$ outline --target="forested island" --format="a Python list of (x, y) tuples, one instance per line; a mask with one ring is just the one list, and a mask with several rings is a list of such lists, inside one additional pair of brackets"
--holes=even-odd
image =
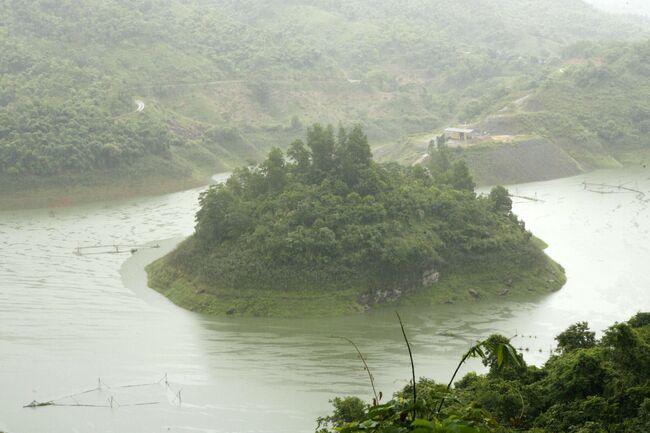
[(349, 131), (316, 125), (308, 129), (306, 142), (295, 140), (285, 155), (275, 147), (260, 166), (238, 169), (224, 185), (213, 186), (201, 195), (195, 233), (173, 252), (148, 267), (150, 285), (183, 307), (205, 313), (267, 316), (338, 315), (401, 302), (448, 303), (500, 296), (521, 296), (557, 290), (566, 282), (562, 268), (544, 254), (538, 242), (511, 211), (511, 200), (505, 187), (495, 187), (488, 196), (476, 196), (472, 179), (464, 163), (438, 159), (429, 167), (403, 167), (395, 163), (374, 163), (366, 135), (358, 125)]
[(412, 382), (385, 404), (378, 397), (370, 405), (356, 397), (334, 398), (334, 414), (320, 418), (318, 432), (426, 433), (447, 432), (482, 433), (508, 433), (512, 432), (551, 433), (565, 432), (586, 433), (616, 432), (637, 433), (650, 431), (650, 313), (637, 313), (628, 321), (610, 326), (599, 340), (586, 322), (576, 323), (557, 336), (555, 352), (541, 368), (527, 365), (508, 338), (496, 334), (476, 343), (461, 360), (462, 365), (468, 358), (479, 358), (490, 371), (486, 374), (470, 373), (458, 380), (452, 388), (425, 378), (418, 379), (414, 398)]

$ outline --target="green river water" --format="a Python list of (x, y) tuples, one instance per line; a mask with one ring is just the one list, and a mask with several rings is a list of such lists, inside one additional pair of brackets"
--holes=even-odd
[[(335, 319), (278, 320), (204, 317), (180, 309), (147, 287), (143, 267), (192, 232), (199, 189), (168, 195), (60, 209), (0, 212), (0, 430), (10, 433), (141, 432), (313, 432), (316, 417), (329, 412), (328, 400), (337, 395), (355, 394), (370, 399), (371, 394), (365, 373), (352, 348), (334, 335), (352, 338), (366, 355), (379, 387), (387, 396), (405, 384), (411, 370), (393, 310)], [(528, 228), (550, 245), (547, 252), (567, 269), (568, 282), (563, 290), (535, 302), (477, 303), (401, 311), (413, 344), (417, 375), (447, 381), (464, 350), (475, 340), (496, 332), (518, 336), (514, 345), (526, 349), (527, 362), (543, 364), (553, 346), (553, 337), (571, 323), (586, 319), (597, 331), (640, 310), (650, 310), (650, 170), (600, 171), (572, 178), (510, 186), (511, 193), (539, 200), (517, 200), (514, 211), (525, 220)], [(81, 245), (160, 243), (161, 248), (122, 254), (74, 255), (73, 250)], [(61, 405), (29, 409), (21, 407), (33, 401), (54, 401)], [(640, 193), (585, 184), (623, 185)]]

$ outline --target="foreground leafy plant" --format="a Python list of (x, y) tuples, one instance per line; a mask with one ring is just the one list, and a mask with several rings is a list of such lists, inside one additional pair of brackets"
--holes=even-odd
[[(510, 344), (509, 340), (495, 336), (478, 342), (464, 354), (446, 389), (441, 390), (439, 385), (424, 379), (417, 383), (412, 348), (407, 336), (404, 324), (400, 315), (396, 313), (409, 355), (412, 377), (410, 385), (389, 402), (379, 405), (374, 385), (374, 378), (370, 373), (364, 358), (359, 349), (351, 340), (347, 339), (355, 348), (368, 372), (375, 395), (372, 406), (363, 405), (362, 401), (355, 397), (339, 398), (332, 400), (335, 410), (333, 416), (318, 418), (318, 428), (321, 433), (328, 432), (327, 426), (332, 425), (337, 432), (346, 433), (369, 431), (380, 433), (399, 433), (404, 432), (427, 433), (449, 432), (470, 433), (490, 432), (498, 424), (488, 412), (475, 405), (470, 405), (457, 412), (441, 414), (442, 407), (457, 374), (463, 364), (470, 358), (481, 358), (486, 365), (490, 365), (499, 370), (507, 366), (519, 368), (524, 364), (522, 358)], [(427, 398), (418, 399), (417, 387), (425, 389), (425, 395), (439, 401), (436, 411), (431, 410), (431, 400)], [(360, 412), (360, 407), (367, 407), (367, 412)], [(411, 398), (405, 398), (409, 393)]]
[(351, 344), (355, 349), (359, 358), (362, 362), (365, 371), (367, 372), (373, 393), (374, 397), (373, 402), (373, 406), (378, 405), (382, 397), (381, 391), (378, 393), (376, 389), (374, 381), (374, 377), (368, 365), (365, 357), (362, 353), (357, 345), (351, 339), (344, 337), (339, 337)]
[[(523, 360), (508, 340), (498, 336), (494, 336), (482, 341), (479, 341), (464, 354), (447, 386), (447, 393), (450, 391), (457, 374), (462, 366), (469, 358), (481, 358), (485, 365), (490, 365), (490, 367), (500, 370), (505, 366), (519, 368), (523, 366)], [(443, 395), (437, 410), (437, 414), (441, 411), (446, 398)]]
[[(650, 431), (650, 313), (639, 313), (627, 322), (612, 325), (600, 340), (591, 340), (591, 332), (585, 322), (573, 325), (561, 335), (576, 335), (583, 346), (559, 351), (541, 368), (526, 365), (521, 356), (511, 345), (506, 337), (495, 335), (478, 342), (464, 354), (448, 385), (438, 384), (428, 378), (417, 381), (417, 400), (412, 399), (414, 385), (410, 383), (385, 404), (371, 407), (355, 397), (334, 400), (335, 411), (330, 417), (319, 418), (319, 433), (343, 432), (402, 433), (460, 432), (467, 433), (483, 432), (500, 433), (520, 432), (539, 433), (596, 433), (607, 432), (636, 433)], [(489, 369), (488, 374), (469, 373), (452, 387), (460, 367), (470, 358), (479, 358)]]

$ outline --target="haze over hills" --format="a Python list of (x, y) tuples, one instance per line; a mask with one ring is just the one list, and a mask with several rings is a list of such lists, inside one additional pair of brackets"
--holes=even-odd
[(0, 10), (0, 433), (65, 433), (90, 430), (119, 432), (196, 431), (359, 433), (650, 433), (650, 311), (650, 282), (647, 264), (650, 216), (650, 17), (602, 1), (562, 0), (2, 0)]
[[(213, 172), (246, 162), (258, 161), (272, 145), (284, 146), (311, 121), (364, 125), (373, 144), (393, 144), (408, 134), (435, 130), (450, 122), (471, 120), (511, 92), (522, 76), (534, 76), (559, 60), (564, 47), (579, 40), (636, 40), (649, 34), (643, 19), (612, 16), (598, 11), (579, 0), (508, 1), (381, 1), (359, 0), (354, 2), (305, 0), (260, 2), (256, 1), (199, 0), (191, 2), (152, 0), (135, 5), (125, 0), (43, 1), (28, 2), (10, 1), (1, 4), (0, 47), (5, 54), (0, 61), (0, 171), (5, 193), (60, 183), (83, 185), (117, 177), (131, 179), (153, 176), (198, 181)], [(403, 157), (401, 148), (389, 145), (377, 152), (383, 160)], [(144, 102), (144, 110), (136, 111), (136, 101)]]
[(614, 13), (623, 14), (633, 14), (650, 16), (650, 4), (644, 0), (585, 0), (589, 3), (603, 10)]
[(650, 87), (648, 66), (650, 59), (650, 44), (646, 42), (627, 44), (596, 44), (583, 42), (566, 48), (560, 61), (535, 79), (524, 78), (511, 92), (476, 116), (473, 123), (484, 135), (476, 145), (457, 150), (455, 156), (468, 162), (478, 180), (483, 183), (514, 182), (547, 179), (565, 176), (596, 168), (617, 167), (627, 164), (646, 164), (650, 156), (650, 104)]

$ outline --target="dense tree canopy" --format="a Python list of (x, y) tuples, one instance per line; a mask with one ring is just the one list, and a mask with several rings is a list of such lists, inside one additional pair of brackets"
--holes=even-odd
[(493, 198), (476, 196), (468, 171), (452, 166), (444, 173), (432, 173), (426, 168), (373, 163), (367, 138), (359, 125), (348, 131), (318, 124), (308, 129), (306, 142), (294, 141), (287, 152), (288, 158), (278, 149), (273, 149), (259, 166), (237, 169), (225, 185), (213, 186), (201, 196), (201, 207), (196, 216), (196, 234), (170, 257), (172, 265), (199, 276), (212, 286), (266, 289), (341, 289), (355, 287), (361, 291), (386, 287), (397, 287), (405, 291), (422, 285), (423, 272), (484, 259), (486, 255), (501, 255), (524, 262), (538, 258), (541, 252), (529, 244), (530, 235), (510, 212), (496, 206)]

